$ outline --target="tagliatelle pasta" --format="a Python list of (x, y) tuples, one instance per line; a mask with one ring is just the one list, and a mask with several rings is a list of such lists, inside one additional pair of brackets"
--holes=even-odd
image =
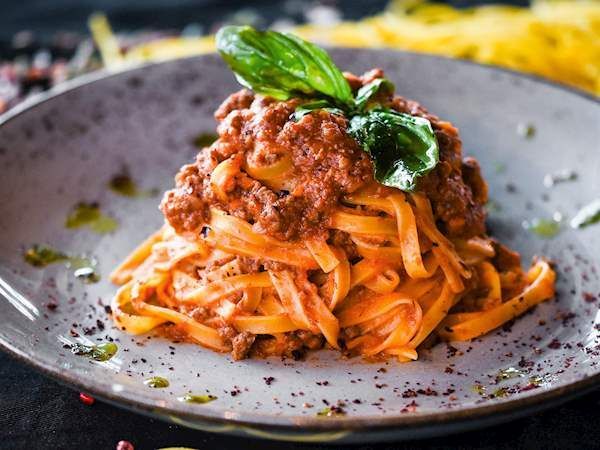
[[(521, 314), (535, 304), (553, 295), (554, 272), (545, 261), (538, 261), (528, 273), (528, 286), (512, 299), (502, 300), (500, 277), (492, 264), (486, 246), (479, 254), (481, 261), (465, 270), (479, 273), (480, 286), (487, 289), (486, 296), (498, 300), (497, 306), (483, 311), (450, 314), (450, 310), (465, 292), (462, 276), (450, 265), (439, 246), (423, 254), (416, 233), (409, 233), (399, 240), (398, 254), (403, 256), (391, 267), (384, 258), (363, 258), (351, 265), (341, 249), (329, 246), (325, 241), (295, 244), (295, 251), (314, 261), (308, 266), (325, 275), (321, 286), (308, 282), (307, 269), (297, 268), (303, 275), (301, 284), (294, 270), (272, 270), (246, 274), (225, 272), (212, 282), (202, 281), (201, 273), (207, 265), (221, 257), (249, 256), (262, 259), (270, 252), (269, 242), (251, 243), (254, 235), (245, 233), (251, 226), (239, 219), (227, 215), (237, 226), (216, 228), (213, 240), (187, 238), (185, 246), (168, 225), (145, 242), (112, 274), (112, 280), (118, 283), (126, 282), (115, 297), (112, 306), (116, 324), (132, 334), (144, 333), (166, 322), (182, 325), (193, 341), (217, 350), (231, 349), (214, 329), (186, 315), (152, 303), (160, 303), (159, 288), (164, 282), (163, 289), (175, 309), (191, 304), (211, 308), (219, 319), (231, 324), (237, 331), (270, 336), (301, 330), (323, 333), (331, 347), (336, 347), (341, 330), (358, 326), (364, 345), (354, 339), (351, 348), (369, 356), (380, 353), (395, 355), (403, 360), (416, 358), (416, 349), (428, 335), (437, 331), (442, 337), (453, 340), (465, 340), (481, 335)], [(166, 270), (158, 263), (165, 245), (173, 245), (176, 238), (179, 252), (187, 256)], [(178, 266), (187, 273), (193, 284), (184, 291), (177, 291), (173, 286), (174, 270)], [(396, 324), (389, 332), (381, 334), (381, 327), (359, 329), (386, 314)], [(436, 263), (412, 276), (404, 262), (404, 254), (408, 261), (430, 259)], [(223, 252), (211, 244), (222, 240), (239, 242), (243, 252)], [(237, 293), (240, 299), (229, 316), (219, 311), (219, 306)], [(395, 194), (390, 203), (398, 202), (400, 196), (412, 215), (420, 213), (401, 194)], [(336, 229), (347, 230), (348, 212), (333, 222)], [(387, 221), (371, 228), (372, 235), (385, 235), (388, 228)], [(430, 305), (422, 298), (436, 287), (438, 292)], [(318, 291), (330, 284), (334, 287), (321, 297)], [(394, 214), (385, 219), (397, 223), (399, 217)], [(319, 252), (318, 247), (327, 247), (326, 258)], [(354, 297), (348, 293), (362, 290), (362, 296)], [(460, 256), (450, 247), (453, 257), (460, 261)], [(288, 242), (279, 245), (290, 252)], [(199, 249), (208, 249), (209, 257)]]
[[(156, 328), (220, 352), (232, 352), (233, 358), (280, 355), (297, 357), (305, 351), (326, 346), (349, 355), (372, 357), (392, 356), (402, 361), (415, 360), (423, 343), (437, 337), (450, 340), (467, 340), (487, 333), (554, 295), (555, 274), (547, 261), (539, 258), (525, 275), (517, 255), (486, 235), (484, 206), (488, 190), (474, 158), (463, 159), (458, 130), (415, 103), (394, 95), (381, 70), (373, 70), (360, 77), (341, 73), (322, 50), (295, 37), (243, 27), (230, 27), (220, 34), (228, 62), (245, 75), (239, 80), (286, 99), (281, 100), (243, 90), (230, 96), (217, 110), (219, 139), (200, 151), (194, 163), (183, 166), (177, 176), (175, 188), (166, 192), (160, 207), (166, 219), (163, 227), (140, 244), (111, 274), (111, 281), (121, 285), (111, 305), (115, 324), (128, 333), (141, 334)], [(307, 104), (307, 95), (319, 96), (320, 89), (337, 98), (339, 109), (323, 108), (330, 100), (322, 100), (318, 108), (300, 116), (295, 113)], [(263, 79), (252, 64), (253, 56), (267, 73)], [(278, 58), (299, 68), (292, 76)], [(371, 93), (364, 102), (355, 100), (368, 86)]]

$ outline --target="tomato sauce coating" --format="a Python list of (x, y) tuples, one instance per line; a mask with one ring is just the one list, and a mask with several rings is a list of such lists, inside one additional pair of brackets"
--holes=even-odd
[[(219, 139), (200, 151), (194, 163), (183, 166), (176, 177), (176, 188), (166, 192), (160, 207), (168, 221), (178, 233), (197, 232), (209, 222), (209, 207), (214, 206), (251, 223), (256, 230), (281, 240), (294, 241), (308, 236), (325, 235), (331, 215), (342, 197), (373, 181), (373, 169), (369, 156), (347, 132), (347, 118), (320, 110), (306, 115), (296, 122), (292, 116), (301, 99), (279, 101), (242, 90), (231, 95), (216, 111)], [(479, 165), (474, 158), (462, 158), (462, 145), (455, 127), (428, 113), (419, 103), (383, 92), (378, 100), (384, 106), (430, 120), (440, 147), (440, 162), (433, 171), (418, 181), (418, 190), (425, 192), (431, 202), (436, 220), (441, 230), (449, 236), (469, 237), (485, 233), (485, 218), (484, 205), (487, 200), (487, 186), (481, 177)], [(257, 167), (273, 165), (285, 157), (291, 158), (291, 169), (286, 173), (284, 187), (276, 188), (249, 176), (245, 169), (247, 163)], [(217, 165), (230, 159), (232, 174), (220, 188), (222, 192), (216, 192), (209, 178)], [(360, 77), (346, 74), (353, 90), (384, 74), (381, 70), (375, 69)]]

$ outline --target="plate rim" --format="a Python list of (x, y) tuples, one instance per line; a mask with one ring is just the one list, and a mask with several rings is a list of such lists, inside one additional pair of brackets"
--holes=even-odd
[[(457, 426), (462, 423), (464, 428), (473, 428), (483, 421), (492, 423), (524, 416), (536, 410), (544, 409), (596, 389), (600, 387), (600, 371), (594, 374), (567, 384), (522, 397), (496, 403), (477, 405), (465, 408), (442, 410), (435, 412), (360, 417), (352, 416), (334, 417), (325, 419), (310, 416), (293, 418), (267, 414), (236, 413), (234, 417), (226, 417), (228, 410), (215, 411), (207, 409), (203, 411), (191, 412), (158, 406), (148, 401), (134, 399), (106, 389), (94, 387), (93, 383), (83, 381), (68, 371), (62, 371), (48, 363), (38, 361), (0, 335), (0, 349), (27, 366), (73, 389), (79, 389), (118, 406), (166, 419), (172, 416), (219, 425), (233, 425), (250, 429), (265, 429), (304, 433), (330, 431), (346, 431), (364, 433), (394, 429), (399, 433), (417, 427), (423, 430), (444, 425)], [(0, 128), (25, 113), (55, 98), (105, 79), (143, 71), (152, 67), (199, 59), (215, 57), (215, 52), (205, 54), (148, 63), (124, 66), (117, 69), (102, 69), (77, 77), (27, 99), (0, 116)], [(414, 56), (434, 61), (441, 60), (455, 64), (477, 66), (491, 72), (500, 72), (546, 85), (554, 89), (575, 95), (600, 106), (600, 97), (579, 89), (534, 75), (495, 65), (483, 64), (469, 60), (430, 54), (389, 49), (338, 47), (328, 47), (332, 51), (355, 51)], [(472, 418), (472, 426), (464, 426)]]
[[(152, 62), (126, 64), (121, 67), (112, 69), (104, 68), (87, 73), (65, 81), (45, 91), (35, 94), (14, 106), (0, 115), (0, 127), (27, 111), (55, 98), (95, 82), (157, 66), (166, 65), (178, 62), (218, 56), (215, 51), (203, 54)], [(474, 66), (488, 70), (504, 73), (546, 85), (553, 88), (573, 94), (600, 105), (600, 97), (582, 89), (555, 81), (535, 74), (517, 71), (517, 70), (493, 64), (485, 64), (462, 58), (458, 58), (435, 54), (385, 48), (345, 47), (333, 46), (324, 46), (327, 50), (336, 51), (362, 51), (378, 53), (390, 53), (420, 57), (425, 59), (438, 60), (454, 63)]]
[[(18, 349), (0, 337), (0, 349), (21, 363), (54, 380), (74, 390), (79, 390), (117, 406), (166, 420), (172, 417), (183, 418), (192, 422), (200, 421), (214, 425), (233, 425), (246, 429), (266, 429), (287, 432), (317, 433), (327, 431), (348, 431), (356, 433), (366, 433), (394, 429), (398, 432), (405, 431), (418, 431), (410, 428), (427, 429), (438, 426), (457, 426), (464, 423), (468, 419), (472, 419), (472, 426), (463, 427), (470, 429), (477, 427), (479, 423), (489, 421), (489, 424), (510, 420), (527, 415), (534, 411), (546, 409), (600, 388), (600, 372), (568, 384), (523, 397), (497, 403), (483, 404), (467, 408), (442, 410), (432, 413), (415, 413), (400, 415), (360, 417), (349, 416), (322, 418), (311, 416), (293, 418), (273, 415), (260, 414), (236, 413), (239, 418), (226, 417), (228, 410), (215, 411), (206, 409), (204, 413), (183, 411), (177, 409), (155, 405), (150, 402), (138, 401), (95, 386), (93, 382), (85, 382), (68, 371), (62, 372), (53, 369), (51, 365), (32, 360), (26, 353)], [(270, 419), (269, 423), (260, 419)], [(253, 417), (258, 420), (249, 420)]]

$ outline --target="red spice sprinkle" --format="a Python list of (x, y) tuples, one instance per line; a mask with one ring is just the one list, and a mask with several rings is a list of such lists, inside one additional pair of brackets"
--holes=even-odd
[(563, 326), (564, 325), (567, 325), (571, 319), (575, 318), (576, 316), (577, 315), (572, 312), (562, 312), (557, 315), (557, 319), (562, 321)]
[(417, 397), (417, 392), (411, 389), (407, 389), (402, 393), (402, 397), (405, 398)]
[(553, 339), (548, 345), (549, 348), (554, 349), (558, 349), (561, 347), (561, 343), (557, 339)]
[(447, 344), (447, 355), (448, 357), (452, 357), (459, 353), (459, 350), (455, 347), (449, 344)]
[(592, 303), (596, 301), (596, 298), (592, 293), (588, 292), (584, 292), (583, 295), (584, 300), (589, 303)]
[(399, 411), (402, 413), (415, 412), (418, 406), (419, 406), (414, 400)]
[(529, 391), (530, 390), (539, 388), (540, 386), (533, 383), (530, 383), (524, 386), (519, 389), (519, 392)]
[(507, 332), (507, 333), (511, 332), (513, 326), (515, 321), (514, 320), (510, 320), (502, 325), (502, 331)]
[(521, 368), (533, 367), (535, 362), (527, 360), (522, 356), (518, 363), (518, 366)]
[(425, 388), (427, 389), (418, 389), (417, 392), (419, 394), (427, 396), (437, 396), (438, 394), (438, 392), (434, 390), (429, 387)]
[(86, 405), (90, 406), (94, 404), (95, 403), (95, 399), (91, 396), (87, 394), (83, 393), (80, 393), (79, 396), (80, 401)]
[(122, 440), (117, 443), (116, 450), (135, 450), (133, 444), (128, 441)]
[(50, 301), (45, 304), (47, 305), (45, 305), (48, 310), (53, 311), (58, 307), (58, 303), (55, 300), (51, 299)]

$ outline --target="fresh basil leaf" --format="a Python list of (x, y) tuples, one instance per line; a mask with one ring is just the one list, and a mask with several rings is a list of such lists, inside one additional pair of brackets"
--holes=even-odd
[(355, 138), (370, 155), (374, 165), (374, 176), (379, 183), (406, 191), (413, 191), (416, 187), (417, 179), (432, 170), (439, 161), (439, 150), (437, 141), (430, 123), (427, 119), (413, 116), (385, 109), (377, 109), (352, 117), (348, 129), (349, 134)]
[(219, 30), (216, 37), (217, 49), (234, 72), (240, 83), (258, 93), (271, 96), (279, 100), (286, 100), (294, 96), (302, 95), (315, 96), (319, 94), (329, 97), (337, 104), (351, 107), (353, 103), (352, 91), (346, 79), (324, 50), (291, 34), (272, 31), (259, 31), (249, 26), (226, 26)]
[(344, 112), (340, 109), (332, 106), (328, 101), (324, 100), (319, 100), (317, 101), (311, 102), (304, 104), (298, 106), (295, 111), (292, 117), (294, 121), (299, 121), (303, 117), (308, 114), (316, 110), (324, 110), (332, 114), (344, 115)]
[(356, 110), (360, 111), (364, 111), (369, 102), (375, 95), (381, 91), (385, 91), (389, 93), (393, 93), (395, 88), (394, 84), (386, 78), (378, 78), (365, 85), (360, 88), (357, 93), (355, 99), (355, 106)]

